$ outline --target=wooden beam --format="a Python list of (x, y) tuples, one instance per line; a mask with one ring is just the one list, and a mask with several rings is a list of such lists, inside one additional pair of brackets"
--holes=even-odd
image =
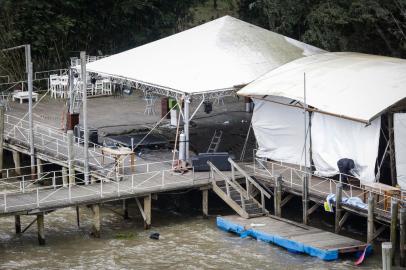
[(370, 194), (368, 198), (368, 209), (367, 228), (367, 243), (372, 243), (372, 242), (374, 239), (374, 199), (372, 195)]
[(341, 229), (348, 218), (350, 214), (347, 212), (345, 212), (342, 218), (339, 222), (339, 230), (341, 230)]
[[(389, 142), (389, 156), (390, 164), (391, 180), (392, 186), (396, 186), (397, 184), (396, 164), (395, 157), (394, 137), (393, 116), (395, 115), (389, 111), (387, 114), (388, 122)], [(396, 244), (392, 243), (393, 245), (392, 251), (395, 250)]]
[(406, 208), (401, 208), (400, 211), (400, 246), (399, 244), (400, 250), (400, 265), (401, 267), (405, 267), (406, 265)]
[(306, 174), (303, 178), (302, 184), (303, 184), (302, 194), (302, 198), (303, 216), (303, 222), (306, 226), (308, 223), (308, 205), (309, 201), (308, 194), (308, 178)]
[(20, 234), (21, 232), (21, 222), (20, 215), (15, 215), (15, 230), (16, 234)]
[(342, 214), (341, 199), (342, 201), (342, 184), (340, 183), (339, 182), (336, 186), (336, 193), (335, 200), (336, 198), (335, 207), (335, 233), (339, 233), (340, 229), (340, 222)]
[(100, 210), (100, 206), (99, 204), (95, 204), (91, 206), (93, 217), (92, 232), (92, 236), (96, 238), (100, 238), (101, 232), (101, 219)]
[(278, 176), (275, 182), (276, 184), (274, 194), (274, 210), (275, 216), (281, 217), (281, 207), (282, 189), (282, 176)]
[(208, 218), (208, 189), (204, 189), (206, 190), (202, 190), (202, 206), (203, 216), (204, 218)]
[(392, 264), (396, 263), (395, 262), (395, 253), (397, 245), (397, 229), (398, 209), (398, 201), (394, 198), (392, 198), (391, 201), (391, 215), (390, 234), (390, 241), (392, 244), (392, 251), (391, 256)]
[(281, 207), (285, 206), (294, 196), (293, 194), (288, 194), (281, 202)]
[(314, 212), (317, 210), (320, 205), (321, 204), (315, 203), (310, 209), (309, 207), (308, 214), (309, 216)]
[(151, 210), (152, 212), (151, 205), (151, 195), (147, 195), (149, 196), (144, 197), (144, 209), (145, 217), (144, 228), (146, 229), (150, 229), (151, 225), (151, 214), (152, 216)]
[(44, 213), (39, 213), (41, 214), (37, 214), (37, 221), (38, 239), (39, 245), (45, 245), (45, 235), (44, 218)]

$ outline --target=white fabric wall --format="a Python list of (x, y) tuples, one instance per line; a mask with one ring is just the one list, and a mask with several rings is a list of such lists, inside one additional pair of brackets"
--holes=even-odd
[(311, 123), (312, 147), (312, 157), (318, 174), (324, 176), (332, 176), (338, 173), (337, 161), (342, 158), (349, 158), (354, 160), (360, 179), (364, 181), (373, 182), (375, 179), (375, 173), (374, 173), (379, 144), (380, 126), (381, 121), (380, 117), (376, 119), (368, 126), (364, 124), (336, 117), (318, 113), (313, 113)]
[(396, 163), (397, 181), (402, 189), (406, 189), (406, 113), (394, 113), (394, 135), (395, 153)]
[[(258, 145), (257, 156), (300, 165), (304, 165), (304, 120), (303, 111), (296, 108), (291, 107), (257, 99), (253, 99), (255, 105), (252, 120), (252, 124)], [(309, 147), (309, 142), (306, 146)]]

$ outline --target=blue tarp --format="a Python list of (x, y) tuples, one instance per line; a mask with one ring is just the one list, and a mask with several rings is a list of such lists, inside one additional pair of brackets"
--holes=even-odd
[(307, 254), (311, 256), (317, 257), (323, 260), (329, 261), (338, 259), (339, 254), (338, 250), (324, 250), (309, 246), (302, 243), (298, 242), (275, 235), (264, 233), (251, 228), (246, 231), (243, 226), (230, 222), (220, 217), (217, 217), (217, 226), (221, 229), (226, 231), (235, 233), (243, 237), (250, 236), (254, 238), (268, 243), (272, 243), (285, 248), (291, 252), (299, 253), (303, 253)]

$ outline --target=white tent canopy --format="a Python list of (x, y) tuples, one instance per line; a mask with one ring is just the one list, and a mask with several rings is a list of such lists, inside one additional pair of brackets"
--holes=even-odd
[(249, 83), (269, 71), (293, 60), (301, 57), (318, 53), (325, 52), (317, 48), (228, 16), (221, 18), (142, 46), (87, 64), (87, 71), (97, 73), (183, 94), (197, 94), (239, 89), (235, 86)]
[(298, 59), (273, 70), (242, 89), (237, 93), (240, 95), (272, 99), (272, 97), (283, 97), (304, 102), (304, 72), (306, 75), (306, 103), (311, 106), (321, 111), (363, 122), (370, 122), (388, 108), (406, 97), (406, 60), (387, 57), (354, 53), (324, 53)]

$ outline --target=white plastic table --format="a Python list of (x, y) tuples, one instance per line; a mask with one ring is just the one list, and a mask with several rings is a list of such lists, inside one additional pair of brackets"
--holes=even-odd
[[(23, 100), (27, 100), (29, 99), (29, 95), (28, 91), (24, 91), (20, 92), (14, 93), (12, 97), (13, 101), (16, 101), (14, 100), (19, 99), (20, 103), (23, 103)], [(37, 103), (38, 99), (38, 93), (33, 92), (32, 95), (32, 99), (36, 101)]]

